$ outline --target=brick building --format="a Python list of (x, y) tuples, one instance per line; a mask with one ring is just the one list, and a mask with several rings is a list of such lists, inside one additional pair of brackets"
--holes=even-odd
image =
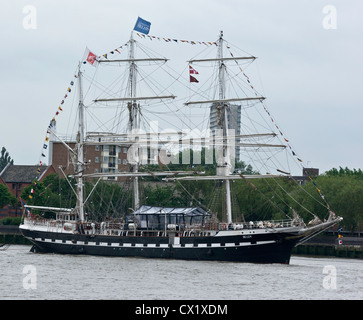
[[(84, 174), (101, 173), (115, 173), (130, 172), (130, 165), (127, 158), (128, 146), (108, 145), (96, 145), (86, 144), (84, 147), (84, 159), (88, 164)], [(49, 161), (58, 173), (62, 175), (60, 168), (67, 174), (72, 174), (74, 170), (71, 157), (71, 153), (63, 143), (59, 142), (53, 142), (49, 151), (50, 153)], [(143, 150), (141, 157), (143, 157), (142, 164), (159, 164), (158, 154), (160, 153), (162, 156), (166, 157), (166, 150), (154, 150), (150, 148)], [(75, 149), (75, 142), (67, 142), (70, 148)], [(109, 180), (117, 180), (114, 178), (106, 178)]]
[(16, 198), (19, 198), (24, 188), (32, 184), (35, 178), (38, 177), (38, 181), (42, 181), (48, 174), (55, 173), (54, 167), (50, 166), (26, 165), (12, 165), (8, 164), (2, 171), (0, 174), (0, 183), (3, 183)]
[[(128, 172), (130, 171), (130, 167), (127, 161), (127, 154), (128, 148), (114, 145), (87, 145), (84, 146), (84, 157), (85, 161), (88, 165), (84, 173), (86, 174), (97, 173), (109, 173)], [(50, 151), (51, 153), (50, 160), (57, 173), (62, 174), (60, 167), (67, 174), (72, 174), (74, 169), (73, 168), (71, 153), (62, 142), (53, 142)], [(67, 142), (68, 146), (73, 149), (75, 148), (75, 142)]]
[[(43, 166), (39, 167), (38, 165), (14, 165), (8, 164), (0, 173), (0, 183), (6, 186), (11, 193), (18, 199), (19, 199), (24, 188), (31, 185), (36, 177), (38, 177), (38, 181), (42, 181), (46, 176), (52, 173), (55, 173), (53, 166)], [(0, 208), (0, 218), (11, 216), (21, 215), (21, 207), (19, 206), (17, 207), (7, 206), (4, 208)]]
[(317, 168), (303, 168), (302, 176), (294, 176), (294, 178), (298, 183), (302, 185), (306, 183), (310, 180), (309, 177), (314, 178), (318, 176), (319, 176), (319, 169)]

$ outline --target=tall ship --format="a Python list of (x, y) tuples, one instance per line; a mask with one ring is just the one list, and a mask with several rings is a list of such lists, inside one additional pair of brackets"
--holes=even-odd
[[(244, 262), (257, 263), (289, 263), (293, 248), (343, 220), (334, 214), (318, 187), (319, 202), (326, 214), (325, 219), (304, 206), (301, 195), (311, 197), (291, 172), (291, 161), (283, 168), (282, 160), (289, 154), (298, 165), (300, 160), (274, 120), (264, 102), (265, 97), (257, 92), (246, 70), (256, 58), (250, 55), (237, 56), (232, 51), (232, 45), (225, 40), (222, 31), (216, 41), (199, 43), (203, 48), (202, 55), (188, 60), (186, 69), (180, 73), (164, 68), (169, 59), (147, 52), (142, 42), (150, 40), (192, 46), (197, 42), (149, 36), (145, 30), (135, 27), (128, 43), (100, 57), (88, 51), (77, 69), (72, 89), (77, 92), (76, 134), (73, 142), (62, 139), (56, 128), (54, 118), (46, 131), (65, 146), (71, 160), (72, 174), (59, 167), (74, 194), (75, 205), (55, 207), (45, 204), (24, 204), (23, 220), (20, 226), (21, 233), (33, 243), (32, 251), (44, 253), (79, 254), (107, 256)], [(175, 184), (181, 185), (179, 197), (189, 194), (183, 206), (163, 205), (165, 199), (160, 199), (159, 205), (142, 196), (140, 184), (145, 182), (152, 186), (156, 182), (169, 186)], [(107, 197), (96, 206), (92, 200), (99, 186), (105, 183), (114, 186), (127, 185), (117, 196), (120, 201), (113, 202)], [(106, 166), (101, 170), (88, 171), (91, 163), (85, 150), (90, 146), (107, 151)], [(125, 74), (110, 84), (101, 85), (97, 73), (108, 69)], [(155, 76), (161, 84), (144, 86), (147, 80), (154, 79), (152, 75), (141, 71), (143, 67), (151, 67), (155, 71), (165, 70), (171, 81), (159, 75)], [(179, 86), (184, 72), (188, 75), (186, 89), (190, 94), (185, 98), (169, 92), (169, 88)], [(114, 151), (127, 151), (127, 170), (121, 170), (111, 156)], [(209, 185), (208, 201), (192, 191), (204, 183)], [(151, 108), (164, 129), (159, 130), (146, 114)], [(180, 119), (180, 128), (167, 129), (164, 121), (167, 116), (174, 125)], [(120, 200), (127, 192), (132, 192), (132, 199), (124, 206)], [(197, 69), (214, 74), (205, 80)], [(254, 166), (240, 168), (235, 166), (248, 161)], [(265, 117), (264, 122), (252, 118), (253, 113)], [(122, 51), (127, 56), (123, 59), (113, 58)], [(262, 212), (274, 212), (263, 217), (255, 216)], [(206, 56), (206, 50), (213, 50), (214, 56)], [(174, 169), (179, 160), (186, 165)], [(288, 183), (295, 186), (294, 193), (287, 187)], [(101, 108), (100, 117), (94, 112), (95, 108)], [(195, 136), (195, 128), (204, 133)], [(148, 128), (141, 123), (149, 119)], [(154, 163), (150, 166), (150, 159), (154, 153)], [(243, 84), (229, 85), (235, 80)], [(302, 216), (311, 218), (306, 224)], [(198, 122), (201, 114), (207, 117)], [(113, 208), (113, 216), (106, 210)], [(112, 114), (108, 120), (106, 113)], [(86, 80), (92, 84), (86, 86)], [(272, 193), (266, 193), (268, 187)], [(287, 197), (281, 196), (286, 191)]]

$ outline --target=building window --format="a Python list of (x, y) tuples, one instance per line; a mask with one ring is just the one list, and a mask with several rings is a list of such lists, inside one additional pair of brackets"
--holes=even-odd
[(123, 164), (126, 165), (127, 165), (127, 160), (125, 159), (123, 159)]
[(95, 147), (95, 151), (99, 151), (99, 145), (96, 145)]
[(116, 154), (116, 146), (110, 146), (109, 153), (110, 156), (115, 156)]
[(125, 146), (123, 149), (123, 153), (127, 153), (127, 148)]
[(95, 163), (99, 163), (99, 157), (95, 157)]

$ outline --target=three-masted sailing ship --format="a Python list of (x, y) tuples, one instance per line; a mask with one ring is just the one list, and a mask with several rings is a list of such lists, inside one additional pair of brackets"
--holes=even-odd
[[(138, 150), (146, 140), (145, 135), (139, 133), (141, 109), (140, 102), (152, 100), (174, 100), (175, 95), (138, 96), (137, 83), (138, 64), (168, 60), (164, 58), (135, 58), (135, 40), (132, 33), (127, 45), (129, 58), (122, 60), (98, 59), (98, 64), (126, 64), (128, 75), (126, 97), (98, 98), (93, 102), (100, 103), (124, 102), (128, 112), (127, 133), (86, 133), (82, 81), (83, 77), (82, 64), (79, 65), (77, 78), (79, 91), (78, 116), (78, 130), (75, 150), (67, 146), (73, 158), (77, 202), (75, 208), (60, 208), (25, 205), (24, 216), (20, 229), (24, 236), (34, 244), (32, 250), (36, 252), (53, 253), (99, 255), (107, 256), (229, 261), (263, 263), (289, 263), (292, 250), (295, 246), (311, 238), (342, 220), (328, 209), (329, 216), (324, 222), (316, 218), (312, 224), (306, 225), (294, 210), (291, 218), (283, 220), (233, 221), (231, 187), (232, 181), (240, 179), (247, 181), (251, 179), (281, 179), (281, 175), (263, 174), (235, 174), (233, 160), (236, 146), (241, 146), (258, 149), (278, 146), (266, 144), (242, 143), (243, 139), (254, 137), (275, 137), (274, 133), (239, 135), (231, 133), (229, 123), (231, 116), (228, 110), (233, 103), (256, 102), (264, 101), (264, 97), (257, 94), (253, 97), (232, 96), (226, 89), (227, 63), (249, 60), (253, 61), (256, 57), (226, 57), (223, 52), (224, 40), (222, 31), (215, 44), (218, 51), (216, 58), (188, 60), (189, 65), (206, 62), (215, 66), (217, 86), (217, 95), (212, 99), (184, 101), (184, 106), (205, 105), (214, 107), (219, 134), (203, 139), (204, 144), (209, 138), (212, 144), (221, 152), (216, 162), (216, 175), (208, 175), (187, 171), (147, 172), (140, 170)], [(226, 215), (223, 219), (217, 219), (215, 213), (201, 206), (185, 207), (156, 207), (141, 203), (139, 191), (139, 178), (148, 176), (152, 177), (161, 176), (175, 182), (182, 181), (211, 180), (218, 181), (223, 189), (223, 205)], [(85, 208), (88, 197), (85, 193), (85, 179), (102, 179), (111, 177), (132, 179), (134, 196), (132, 213), (119, 212), (125, 219), (117, 221), (91, 221)], [(87, 161), (84, 155), (84, 145), (97, 143), (104, 145), (135, 146), (133, 161), (130, 161), (130, 172), (114, 172), (86, 173)], [(42, 210), (55, 213), (55, 219), (40, 219), (26, 213), (30, 210), (38, 211)], [(182, 143), (183, 137), (178, 136), (178, 143)], [(162, 139), (154, 142), (158, 147)], [(289, 175), (286, 179), (293, 178)]]

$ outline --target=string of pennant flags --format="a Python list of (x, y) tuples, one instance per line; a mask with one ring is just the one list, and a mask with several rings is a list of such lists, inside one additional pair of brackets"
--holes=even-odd
[[(48, 126), (40, 158), (39, 157), (39, 162), (35, 178), (32, 184), (31, 192), (30, 193), (29, 198), (32, 199), (35, 192), (35, 188), (39, 180), (41, 171), (41, 167), (43, 166), (43, 158), (46, 157), (45, 152), (48, 148), (48, 144), (50, 139), (51, 130), (55, 125), (56, 121), (56, 117), (63, 111), (63, 106), (70, 93), (72, 92), (72, 88), (74, 85), (74, 79), (77, 79), (77, 75), (75, 72), (74, 77), (70, 82), (62, 99), (55, 113)], [(98, 57), (87, 48), (85, 54), (86, 58), (83, 64), (89, 63), (90, 65), (97, 66), (99, 60), (101, 56)], [(122, 53), (119, 51), (128, 45), (127, 43), (124, 44), (111, 51), (102, 55), (106, 60), (109, 54)], [(28, 214), (32, 214), (27, 208)]]
[(139, 17), (138, 16), (134, 29), (133, 29), (140, 38), (148, 38), (151, 40), (156, 40), (168, 42), (181, 43), (187, 43), (193, 45), (202, 44), (208, 46), (216, 45), (217, 47), (217, 42), (194, 41), (192, 40), (181, 40), (173, 38), (160, 37), (149, 35), (149, 33), (151, 26), (151, 22), (145, 20)]
[[(148, 38), (151, 40), (157, 40), (166, 42), (181, 43), (185, 43), (193, 45), (202, 45), (209, 46), (218, 45), (217, 42), (196, 41), (188, 40), (184, 40), (174, 39), (162, 37), (153, 36), (137, 32), (136, 34), (141, 38), (143, 39)], [(128, 42), (106, 53), (99, 56), (96, 55), (87, 49), (86, 50), (86, 58), (83, 62), (85, 65), (88, 61), (88, 63), (94, 66), (97, 66), (99, 60), (103, 58), (108, 59), (110, 55), (113, 55), (117, 53), (120, 54), (123, 49), (128, 46)]]
[[(183, 40), (172, 38), (160, 37), (149, 35), (148, 34), (150, 27), (150, 23), (139, 18), (134, 29), (139, 31), (142, 33), (136, 32), (136, 35), (143, 39), (149, 38), (151, 40), (163, 41), (169, 43), (184, 43), (193, 45), (218, 46), (217, 42), (185, 40)], [(48, 127), (41, 155), (39, 162), (39, 166), (37, 170), (37, 175), (34, 181), (29, 198), (32, 199), (35, 192), (34, 189), (38, 182), (40, 176), (41, 168), (43, 165), (42, 159), (47, 156), (44, 153), (48, 147), (48, 143), (50, 139), (51, 129), (55, 124), (56, 118), (63, 110), (63, 105), (71, 92), (75, 81), (72, 80), (67, 88), (65, 93)], [(86, 48), (85, 57), (83, 64), (89, 63), (91, 65), (96, 67), (98, 65), (98, 61), (103, 57), (107, 59), (109, 55), (113, 55), (116, 53), (121, 54), (121, 50), (128, 46), (128, 42), (100, 56), (98, 56)], [(267, 113), (271, 121), (277, 129), (289, 148), (293, 156), (301, 163), (303, 162), (292, 148), (289, 142), (271, 115), (264, 102), (260, 100), (265, 112)], [(199, 83), (199, 82), (195, 75), (199, 75), (199, 72), (189, 65), (189, 76), (190, 82)], [(252, 84), (250, 78), (246, 75), (236, 59), (235, 62), (251, 88), (257, 97), (258, 93)], [(323, 200), (327, 203), (319, 188), (310, 176), (308, 176), (316, 188)], [(139, 19), (142, 23), (146, 23), (147, 32), (138, 28)], [(231, 51), (231, 47), (227, 45), (227, 48), (232, 58), (235, 57)], [(75, 73), (74, 77), (76, 80), (77, 76)]]
[[(260, 103), (261, 103), (264, 109), (264, 110), (268, 115), (271, 121), (276, 128), (277, 129), (289, 148), (292, 154), (298, 161), (302, 163), (303, 161), (297, 155), (294, 151), (289, 143), (289, 141), (285, 136), (278, 125), (277, 124), (263, 101), (261, 99)], [(246, 80), (250, 87), (253, 91), (256, 97), (259, 95), (258, 93), (252, 84), (250, 78), (244, 72), (241, 66), (239, 65), (238, 60), (234, 60), (243, 75), (246, 79)], [(227, 47), (232, 58), (234, 57), (233, 53), (231, 51), (231, 47), (227, 45), (226, 47)]]
[[(276, 128), (277, 129), (289, 148), (293, 156), (301, 163), (304, 161), (300, 158), (299, 158), (295, 151), (293, 150), (288, 140), (283, 133), (280, 128), (275, 121), (265, 104), (261, 99), (260, 102), (263, 106), (264, 110), (270, 118), (271, 121)], [(315, 188), (324, 202), (329, 211), (330, 209), (329, 203), (326, 200), (320, 189), (313, 179), (309, 174), (308, 176), (309, 180), (312, 182)], [(256, 97), (258, 96), (258, 93), (253, 86), (250, 79), (243, 71), (237, 60), (234, 60), (251, 88), (254, 92)], [(229, 46), (227, 46), (228, 51), (229, 50), (231, 57), (234, 57), (231, 51)], [(279, 170), (277, 170), (281, 172), (283, 171)]]
[[(172, 38), (159, 37), (146, 34), (142, 33), (136, 33), (139, 37), (143, 39), (148, 38), (151, 40), (155, 39), (161, 41), (176, 43), (186, 43), (194, 45), (200, 44), (199, 45), (213, 46), (214, 45), (218, 46), (217, 42), (194, 41), (188, 40), (180, 40)], [(282, 137), (287, 144), (293, 156), (302, 164), (303, 161), (296, 153), (292, 148), (288, 140), (283, 133), (271, 115), (263, 101), (260, 101), (265, 111), (269, 116), (271, 121), (279, 132)], [(245, 73), (236, 58), (235, 62), (239, 68), (244, 77), (256, 96), (258, 96), (258, 93), (252, 84), (250, 78)], [(199, 83), (199, 80), (193, 75), (197, 75), (200, 73), (189, 64), (189, 74), (190, 82)], [(227, 48), (231, 57), (234, 58), (232, 51), (230, 46), (226, 45), (226, 49)]]
[(177, 43), (185, 43), (193, 45), (198, 45), (213, 46), (213, 45), (217, 46), (217, 42), (202, 41), (184, 40), (177, 39), (173, 38), (160, 37), (146, 34), (140, 33), (136, 33), (139, 37), (144, 39), (148, 38), (151, 40), (157, 40), (166, 42)]
[(107, 59), (109, 55), (113, 55), (116, 53), (121, 54), (121, 50), (128, 46), (128, 43), (125, 43), (125, 44), (118, 47), (100, 56), (98, 56), (90, 51), (87, 47), (86, 49), (85, 56), (86, 57), (84, 61), (83, 60), (83, 64), (86, 64), (87, 62), (91, 65), (96, 67), (98, 65), (98, 61), (103, 57), (106, 59)]
[[(301, 163), (304, 161), (300, 158), (299, 158), (295, 151), (292, 148), (288, 140), (277, 124), (263, 101), (264, 100), (260, 100), (260, 102), (263, 106), (264, 110), (270, 118), (271, 121), (287, 144), (293, 156)], [(310, 175), (308, 175), (309, 180), (312, 182), (315, 188), (324, 202), (329, 211), (331, 211), (329, 204), (326, 200), (325, 197), (316, 183)], [(241, 66), (239, 65), (238, 60), (234, 60), (238, 67), (241, 72), (246, 79), (247, 82), (253, 91), (256, 97), (258, 96), (258, 93), (252, 84), (250, 78), (244, 72)], [(200, 82), (196, 79), (191, 75), (198, 74), (200, 73), (197, 71), (189, 65), (190, 82)], [(230, 46), (226, 45), (227, 49), (228, 49), (231, 56), (233, 58), (234, 56), (230, 49), (231, 49)], [(280, 170), (279, 170), (277, 171), (284, 172)], [(251, 184), (254, 188), (255, 186)]]
[[(79, 76), (75, 73), (73, 78), (70, 82), (62, 99), (60, 102), (58, 107), (47, 128), (46, 134), (43, 145), (41, 155), (39, 161), (35, 179), (34, 179), (29, 197), (31, 200), (35, 192), (35, 188), (39, 180), (41, 171), (41, 167), (43, 166), (43, 158), (46, 158), (45, 152), (48, 148), (50, 138), (51, 130), (55, 125), (56, 121), (56, 117), (63, 111), (63, 106), (66, 100), (69, 96), (75, 83), (75, 79)], [(89, 63), (91, 65), (96, 66), (98, 61), (101, 57), (96, 55), (87, 48), (85, 54), (86, 58), (83, 64)], [(102, 55), (103, 57), (107, 59), (108, 55), (116, 53), (122, 53), (119, 51), (129, 44), (127, 43), (107, 53)]]
[[(54, 115), (50, 121), (49, 125), (48, 125), (42, 149), (40, 158), (39, 159), (38, 167), (36, 172), (36, 176), (32, 184), (31, 192), (30, 193), (29, 198), (32, 199), (34, 194), (35, 194), (35, 188), (39, 180), (41, 171), (41, 167), (43, 166), (43, 158), (47, 157), (46, 156), (44, 151), (48, 149), (48, 145), (50, 140), (51, 129), (55, 126), (56, 121), (56, 117), (63, 111), (63, 106), (66, 100), (69, 96), (75, 83), (74, 80), (77, 79), (77, 74), (74, 74), (74, 79), (72, 79), (67, 87), (67, 88), (64, 95), (61, 100), (57, 109), (56, 110)], [(30, 211), (27, 212), (31, 215)]]

